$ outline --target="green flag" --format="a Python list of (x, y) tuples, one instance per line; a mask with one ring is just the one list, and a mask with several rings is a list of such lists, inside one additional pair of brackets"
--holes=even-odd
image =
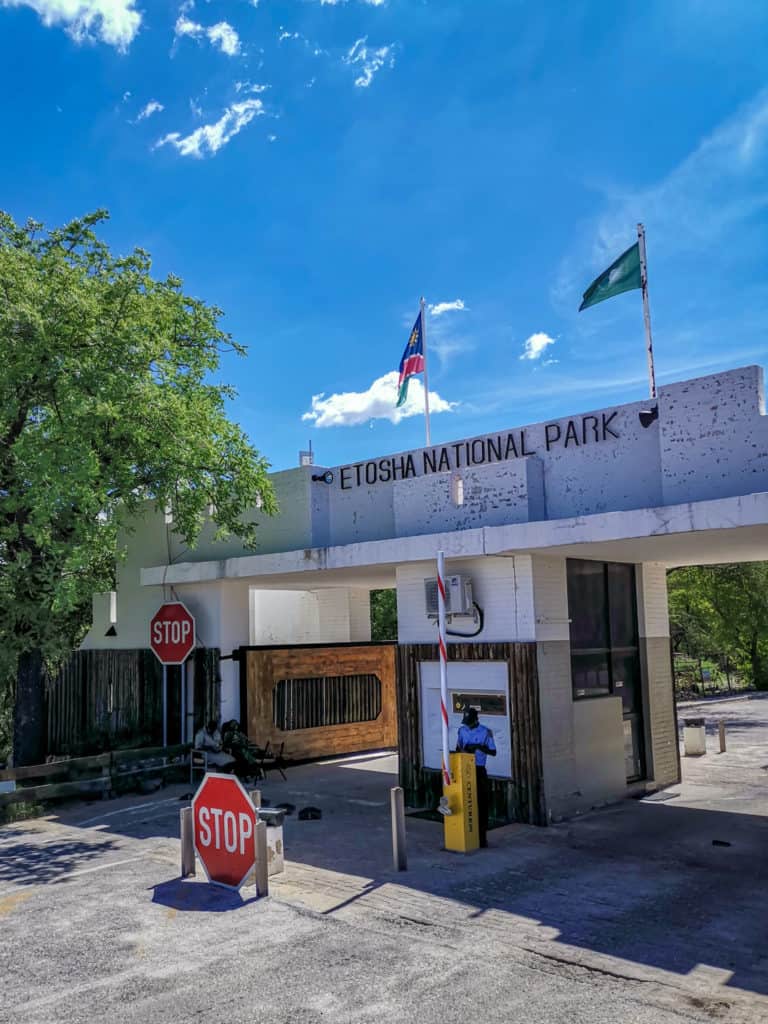
[(640, 263), (639, 242), (629, 248), (608, 268), (597, 278), (593, 282), (583, 294), (583, 299), (579, 311), (626, 291), (642, 287)]

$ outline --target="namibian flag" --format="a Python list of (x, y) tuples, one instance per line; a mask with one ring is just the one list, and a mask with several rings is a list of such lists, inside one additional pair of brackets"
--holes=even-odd
[(398, 397), (396, 407), (402, 406), (407, 399), (408, 385), (409, 379), (416, 374), (423, 373), (425, 369), (423, 339), (423, 310), (418, 315), (401, 359), (399, 368)]

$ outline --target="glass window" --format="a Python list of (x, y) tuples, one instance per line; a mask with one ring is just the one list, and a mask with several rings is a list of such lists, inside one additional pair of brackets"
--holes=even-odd
[(611, 658), (611, 674), (614, 695), (622, 697), (623, 709), (625, 714), (641, 711), (640, 673), (639, 658), (636, 648), (631, 650), (613, 651)]
[(637, 646), (637, 625), (634, 565), (609, 563), (606, 567), (610, 629), (610, 644), (612, 648), (632, 647)]
[(625, 714), (639, 710), (640, 683), (634, 565), (569, 559), (567, 565), (568, 601), (570, 624), (572, 684), (574, 698), (597, 696), (614, 693), (622, 697)]
[(599, 653), (573, 653), (571, 661), (573, 693), (575, 698), (602, 696), (610, 693), (610, 680), (609, 655), (606, 651)]
[(571, 643), (572, 649), (578, 650), (607, 648), (609, 643), (607, 596), (605, 582), (605, 563), (585, 560), (568, 559), (567, 566), (568, 601), (569, 608)]

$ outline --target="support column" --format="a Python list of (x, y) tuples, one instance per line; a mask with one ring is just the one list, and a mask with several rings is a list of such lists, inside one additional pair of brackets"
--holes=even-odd
[(644, 563), (637, 568), (638, 619), (641, 665), (645, 694), (645, 720), (647, 767), (648, 779), (660, 787), (679, 782), (678, 744), (671, 661), (666, 574), (665, 565), (658, 563)]

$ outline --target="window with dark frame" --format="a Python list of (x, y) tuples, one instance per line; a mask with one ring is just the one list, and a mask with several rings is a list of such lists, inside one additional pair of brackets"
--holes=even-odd
[(572, 684), (574, 700), (615, 694), (629, 699), (635, 687), (625, 685), (630, 676), (638, 670), (638, 636), (634, 564), (610, 563), (576, 559), (567, 559), (567, 582), (570, 625)]

